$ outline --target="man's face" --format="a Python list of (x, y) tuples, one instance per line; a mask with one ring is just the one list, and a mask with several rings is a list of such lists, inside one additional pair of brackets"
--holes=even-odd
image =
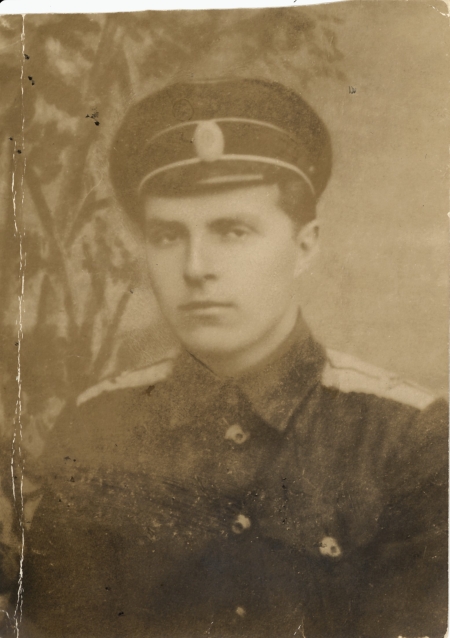
[(299, 239), (299, 232), (292, 221), (278, 204), (278, 185), (262, 185), (231, 190), (225, 192), (181, 197), (148, 197), (145, 203), (146, 247), (152, 285), (163, 314), (182, 343), (192, 353), (198, 355), (224, 355), (242, 352), (265, 339), (281, 324), (295, 318), (297, 312), (296, 289), (296, 278), (310, 252)]

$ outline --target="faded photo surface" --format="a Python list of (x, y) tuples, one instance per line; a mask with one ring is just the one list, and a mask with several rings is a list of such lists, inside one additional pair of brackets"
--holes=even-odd
[(0, 17), (0, 259), (0, 637), (5, 638), (284, 638), (443, 638), (447, 624), (447, 363), (448, 61), (449, 39), (446, 5), (399, 1), (353, 2), (290, 8)]

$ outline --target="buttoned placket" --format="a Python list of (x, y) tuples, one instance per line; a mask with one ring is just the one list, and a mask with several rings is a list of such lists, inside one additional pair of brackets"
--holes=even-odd
[[(263, 497), (264, 485), (259, 490), (255, 485), (266, 472), (271, 460), (277, 455), (278, 445), (285, 439), (286, 429), (312, 385), (319, 381), (323, 357), (322, 350), (309, 338), (288, 352), (283, 361), (275, 362), (268, 379), (260, 385), (257, 379), (264, 378), (264, 372), (258, 372), (254, 378), (222, 382), (199, 362), (193, 359), (187, 361), (188, 371), (192, 365), (193, 374), (182, 375), (192, 380), (192, 386), (184, 389), (184, 394), (188, 396), (188, 403), (201, 401), (201, 407), (194, 410), (197, 415), (202, 412), (209, 423), (210, 433), (216, 441), (214, 445), (219, 451), (222, 440), (223, 450), (222, 467), (230, 463), (230, 474), (235, 474), (248, 468), (252, 458), (259, 464), (252, 477), (250, 472), (242, 485), (242, 501), (239, 497), (229, 511), (228, 526), (228, 542), (237, 542), (244, 554), (248, 542), (253, 543), (261, 532), (259, 517), (268, 515), (268, 503), (259, 503), (259, 498)], [(339, 558), (341, 550), (337, 541), (324, 533), (316, 539), (317, 554), (334, 559)], [(236, 606), (229, 609), (239, 623), (250, 616), (249, 601), (236, 600)], [(254, 491), (251, 495), (246, 485)], [(305, 540), (299, 538), (297, 542), (301, 543)]]

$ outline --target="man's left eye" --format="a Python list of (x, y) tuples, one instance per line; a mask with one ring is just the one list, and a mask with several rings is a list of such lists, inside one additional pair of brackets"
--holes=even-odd
[(222, 236), (228, 239), (238, 239), (242, 238), (247, 235), (248, 235), (248, 231), (246, 228), (240, 227), (233, 227), (222, 232)]

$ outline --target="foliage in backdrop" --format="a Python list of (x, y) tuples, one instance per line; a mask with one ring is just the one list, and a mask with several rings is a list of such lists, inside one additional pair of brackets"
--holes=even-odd
[[(65, 402), (112, 370), (126, 326), (126, 315), (132, 283), (142, 277), (134, 248), (108, 182), (108, 148), (113, 134), (130, 103), (173, 80), (228, 75), (254, 75), (283, 80), (301, 92), (316, 76), (343, 79), (342, 56), (337, 46), (334, 20), (321, 7), (291, 9), (127, 13), (103, 15), (55, 15), (0, 18), (0, 79), (2, 90), (0, 105), (0, 158), (3, 179), (0, 215), (1, 232), (0, 313), (2, 398), (3, 418), (0, 435), (8, 440), (13, 435), (18, 391), (18, 348), (21, 367), (21, 424), (24, 447), (38, 455), (46, 435)], [(22, 303), (23, 336), (17, 324)], [(21, 298), (22, 274), (25, 288)]]

